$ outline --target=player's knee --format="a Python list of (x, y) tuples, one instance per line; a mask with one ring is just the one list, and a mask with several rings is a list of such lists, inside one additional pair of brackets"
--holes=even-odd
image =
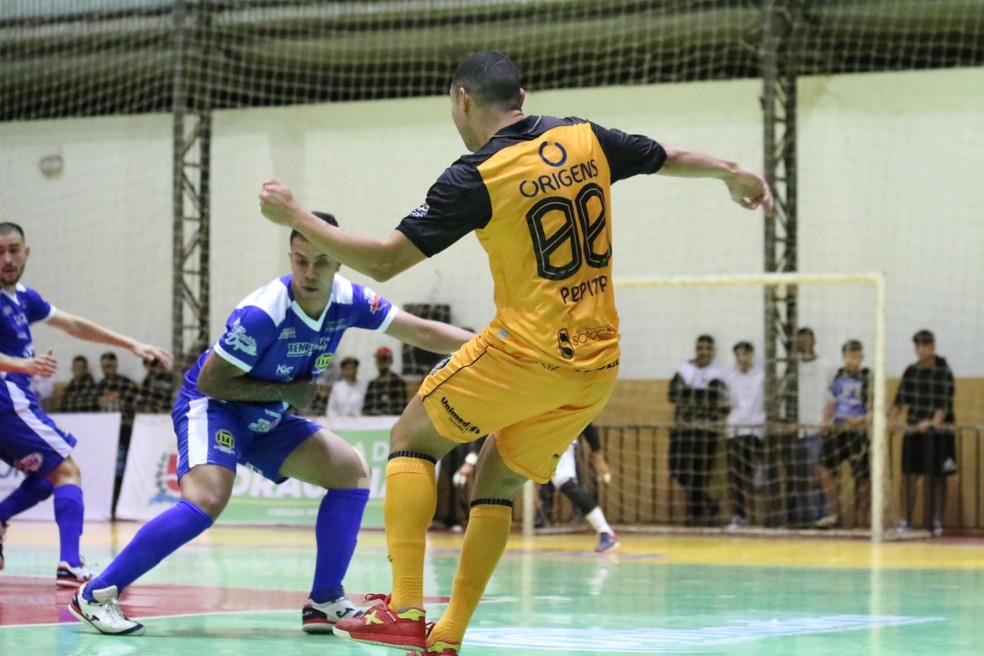
[(573, 480), (569, 480), (559, 489), (563, 494), (568, 497), (581, 513), (585, 515), (591, 512), (597, 505), (596, 501), (591, 493), (575, 483)]
[(77, 464), (72, 458), (67, 457), (48, 475), (47, 480), (51, 482), (55, 487), (66, 484), (70, 484), (81, 485), (81, 472)]
[(39, 476), (30, 476), (22, 482), (21, 487), (26, 492), (39, 501), (45, 500), (53, 494), (54, 487), (53, 483), (47, 479)]
[(363, 454), (353, 446), (352, 451), (354, 455), (355, 462), (349, 467), (350, 471), (350, 476), (355, 479), (355, 483), (354, 487), (362, 489), (369, 489), (371, 482), (371, 470)]

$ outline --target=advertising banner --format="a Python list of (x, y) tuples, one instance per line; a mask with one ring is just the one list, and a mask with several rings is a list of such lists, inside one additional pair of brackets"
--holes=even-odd
[[(118, 519), (149, 520), (178, 501), (181, 496), (176, 477), (177, 448), (170, 417), (166, 415), (137, 415), (135, 423), (120, 498), (115, 512)], [(314, 525), (323, 493), (322, 488), (293, 480), (278, 485), (246, 467), (239, 466), (230, 501), (218, 523), (301, 525)], [(384, 490), (386, 460), (388, 455), (389, 430), (397, 417), (360, 417), (334, 421), (332, 429), (362, 453), (371, 468), (370, 502), (367, 507), (363, 527), (383, 527), (381, 502)], [(319, 416), (318, 421), (327, 421)]]
[[(85, 508), (85, 520), (90, 521), (106, 521), (111, 519), (112, 495), (115, 476), (121, 419), (119, 413), (71, 413), (49, 415), (56, 424), (76, 437), (78, 442), (70, 456), (80, 467)], [(5, 498), (24, 481), (24, 474), (0, 461), (0, 498)], [(53, 499), (49, 499), (18, 515), (16, 519), (41, 520), (54, 520)]]

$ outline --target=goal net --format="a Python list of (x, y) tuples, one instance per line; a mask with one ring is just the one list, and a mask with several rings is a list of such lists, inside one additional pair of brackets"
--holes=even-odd
[[(775, 68), (796, 74), (794, 118), (780, 137), (796, 138), (795, 173), (798, 232), (790, 246), (800, 271), (882, 271), (886, 277), (886, 372), (872, 382), (888, 381), (890, 406), (898, 379), (914, 358), (911, 337), (920, 328), (933, 329), (956, 377), (957, 476), (947, 477), (946, 530), (984, 530), (981, 437), (984, 420), (984, 362), (980, 355), (984, 186), (977, 166), (984, 143), (984, 3), (969, 0), (587, 0), (61, 0), (0, 2), (0, 215), (24, 226), (32, 253), (25, 280), (55, 305), (151, 343), (172, 343), (172, 304), (200, 308), (215, 340), (229, 311), (250, 291), (286, 272), (286, 231), (258, 217), (256, 195), (262, 179), (285, 179), (305, 206), (334, 213), (342, 225), (380, 238), (423, 201), (428, 187), (464, 150), (448, 115), (448, 80), (461, 56), (481, 48), (506, 51), (523, 69), (528, 114), (574, 115), (762, 169), (765, 10), (781, 42)], [(772, 409), (762, 443), (742, 471), (752, 484), (747, 519), (750, 526), (801, 526), (829, 515), (806, 459), (816, 457), (789, 424), (806, 424), (803, 389), (793, 387), (782, 349), (769, 353), (762, 282), (619, 288), (624, 354), (617, 392), (598, 423), (613, 466), (612, 483), (598, 490), (611, 521), (621, 526), (685, 526), (689, 521), (683, 487), (670, 473), (669, 449), (675, 409), (668, 385), (703, 333), (714, 337), (719, 365), (728, 370), (737, 341), (751, 342), (757, 361), (786, 382), (765, 399)], [(766, 239), (758, 215), (739, 213), (719, 183), (654, 177), (618, 183), (612, 195), (615, 277), (624, 280), (738, 274), (761, 270)], [(492, 286), (480, 246), (470, 237), (382, 285), (344, 269), (342, 274), (421, 314), (480, 329), (492, 317)], [(818, 354), (838, 366), (844, 341), (861, 341), (865, 366), (874, 371), (876, 307), (872, 282), (799, 281), (796, 326), (814, 329)], [(394, 369), (419, 377), (429, 362), (379, 333), (352, 330), (337, 355), (361, 358), (360, 380), (374, 376), (373, 353), (383, 344), (394, 352)], [(907, 517), (912, 526), (932, 529), (932, 502), (918, 480), (903, 505), (898, 486), (885, 491), (883, 530)], [(723, 528), (733, 516), (725, 467), (728, 440), (723, 434), (712, 461), (707, 457), (707, 489)], [(105, 349), (38, 326), (35, 347), (54, 349), (63, 364), (55, 378), (64, 384), (70, 358), (79, 353), (94, 363)], [(879, 524), (853, 498), (851, 466), (842, 464), (838, 530), (866, 530)], [(900, 481), (902, 435), (896, 430), (888, 441), (886, 484)], [(175, 298), (176, 277), (200, 274), (205, 293), (196, 299)], [(199, 234), (177, 230), (181, 214), (206, 218)], [(121, 372), (138, 380), (145, 375), (136, 359), (120, 358)], [(183, 264), (173, 252), (197, 245), (202, 259)], [(562, 493), (554, 501), (561, 524), (571, 519)], [(710, 521), (703, 501), (690, 523)]]

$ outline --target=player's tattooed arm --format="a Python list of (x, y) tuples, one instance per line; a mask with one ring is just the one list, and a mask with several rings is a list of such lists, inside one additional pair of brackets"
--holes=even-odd
[(200, 392), (212, 398), (227, 401), (274, 402), (282, 401), (298, 408), (308, 407), (317, 393), (317, 385), (310, 380), (297, 380), (290, 382), (279, 382), (262, 380), (250, 377), (248, 373), (225, 360), (212, 351), (203, 364), (197, 381)]

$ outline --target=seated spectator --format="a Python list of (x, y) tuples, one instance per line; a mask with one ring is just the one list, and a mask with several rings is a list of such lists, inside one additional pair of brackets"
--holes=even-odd
[(375, 355), (376, 366), (379, 373), (377, 377), (369, 381), (365, 396), (365, 402), (363, 406), (363, 414), (371, 416), (388, 415), (401, 415), (408, 402), (406, 384), (404, 380), (391, 369), (393, 361), (392, 351), (384, 346), (376, 350)]
[(170, 413), (174, 399), (174, 378), (172, 372), (165, 367), (157, 360), (152, 360), (143, 362), (146, 374), (137, 393), (134, 404), (135, 411), (138, 413), (155, 414)]
[(70, 413), (89, 412), (95, 412), (99, 410), (97, 399), (97, 388), (94, 379), (89, 370), (88, 362), (85, 356), (79, 355), (72, 359), (72, 377), (64, 391), (62, 399), (62, 412)]
[(328, 418), (343, 417), (356, 417), (361, 415), (366, 393), (366, 385), (357, 380), (359, 360), (353, 357), (345, 357), (340, 364), (340, 376), (332, 386), (326, 409), (326, 414)]

